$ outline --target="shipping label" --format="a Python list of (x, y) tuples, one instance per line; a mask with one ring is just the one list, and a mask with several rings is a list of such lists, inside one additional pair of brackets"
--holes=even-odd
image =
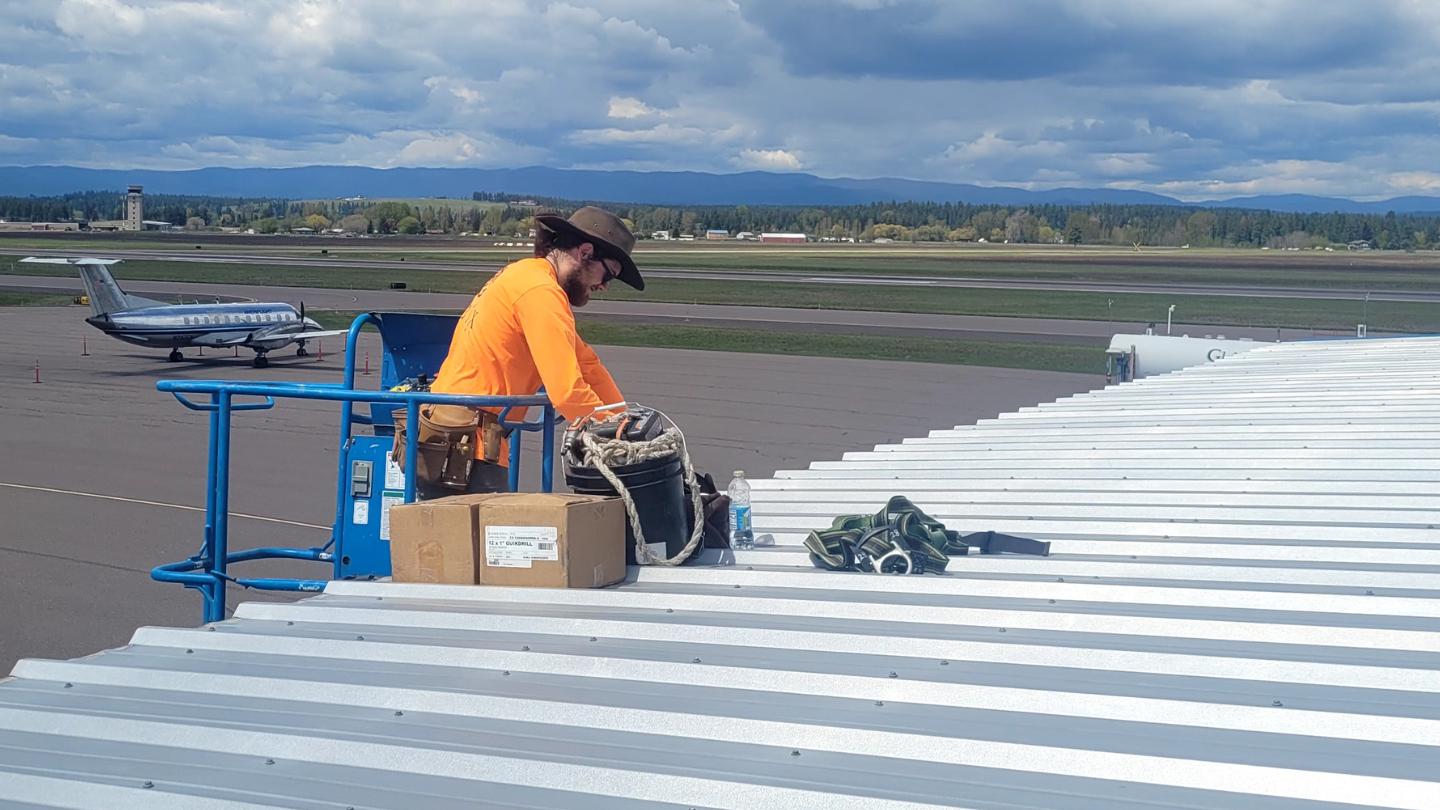
[(558, 561), (558, 529), (554, 527), (510, 526), (485, 526), (485, 556), (487, 565), (493, 567), (531, 568), (534, 560)]

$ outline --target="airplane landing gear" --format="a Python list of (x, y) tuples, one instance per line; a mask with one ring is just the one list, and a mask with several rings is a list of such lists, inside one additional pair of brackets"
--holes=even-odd
[(167, 358), (169, 362), (177, 362), (183, 360), (183, 355), (179, 349), (172, 349)]
[(252, 362), (252, 366), (255, 368), (264, 368), (268, 367), (268, 359), (265, 354), (257, 353)]
[(303, 343), (298, 346), (296, 353), (296, 357), (304, 357), (310, 354)]

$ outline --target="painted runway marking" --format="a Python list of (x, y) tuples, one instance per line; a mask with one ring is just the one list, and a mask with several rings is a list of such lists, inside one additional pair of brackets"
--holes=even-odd
[[(0, 482), (0, 487), (92, 498), (195, 512), (205, 512), (204, 508), (186, 505), (86, 492), (6, 482)], [(234, 512), (230, 512), (230, 517), (260, 521), (329, 531), (331, 527), (265, 516)]]

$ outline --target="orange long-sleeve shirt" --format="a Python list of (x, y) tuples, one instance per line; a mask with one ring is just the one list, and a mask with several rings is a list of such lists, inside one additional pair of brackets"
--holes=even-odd
[[(577, 334), (573, 311), (549, 260), (531, 257), (506, 266), (483, 287), (460, 318), (447, 356), (430, 388), (438, 393), (514, 396), (533, 395), (542, 384), (555, 408), (570, 421), (589, 415), (599, 406), (623, 401), (622, 393), (594, 351)], [(509, 413), (511, 422), (524, 418), (520, 408)]]

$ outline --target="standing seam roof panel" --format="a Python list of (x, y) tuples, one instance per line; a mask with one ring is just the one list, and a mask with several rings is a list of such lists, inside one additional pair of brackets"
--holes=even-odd
[[(724, 567), (637, 568), (620, 588), (586, 591), (339, 582), (303, 603), (244, 602), (231, 620), (200, 628), (140, 628), (128, 646), (73, 661), (22, 660), (0, 688), (0, 800), (36, 807), (674, 807), (1259, 808), (1281, 810), (1440, 807), (1440, 509), (1440, 405), (1440, 339), (1426, 338), (1281, 344), (827, 461), (753, 482), (756, 529), (778, 545), (727, 554)], [(944, 576), (889, 577), (817, 571), (798, 543), (837, 514), (875, 511), (901, 493), (957, 531), (1001, 530), (1053, 541), (1052, 557), (962, 556)]]

